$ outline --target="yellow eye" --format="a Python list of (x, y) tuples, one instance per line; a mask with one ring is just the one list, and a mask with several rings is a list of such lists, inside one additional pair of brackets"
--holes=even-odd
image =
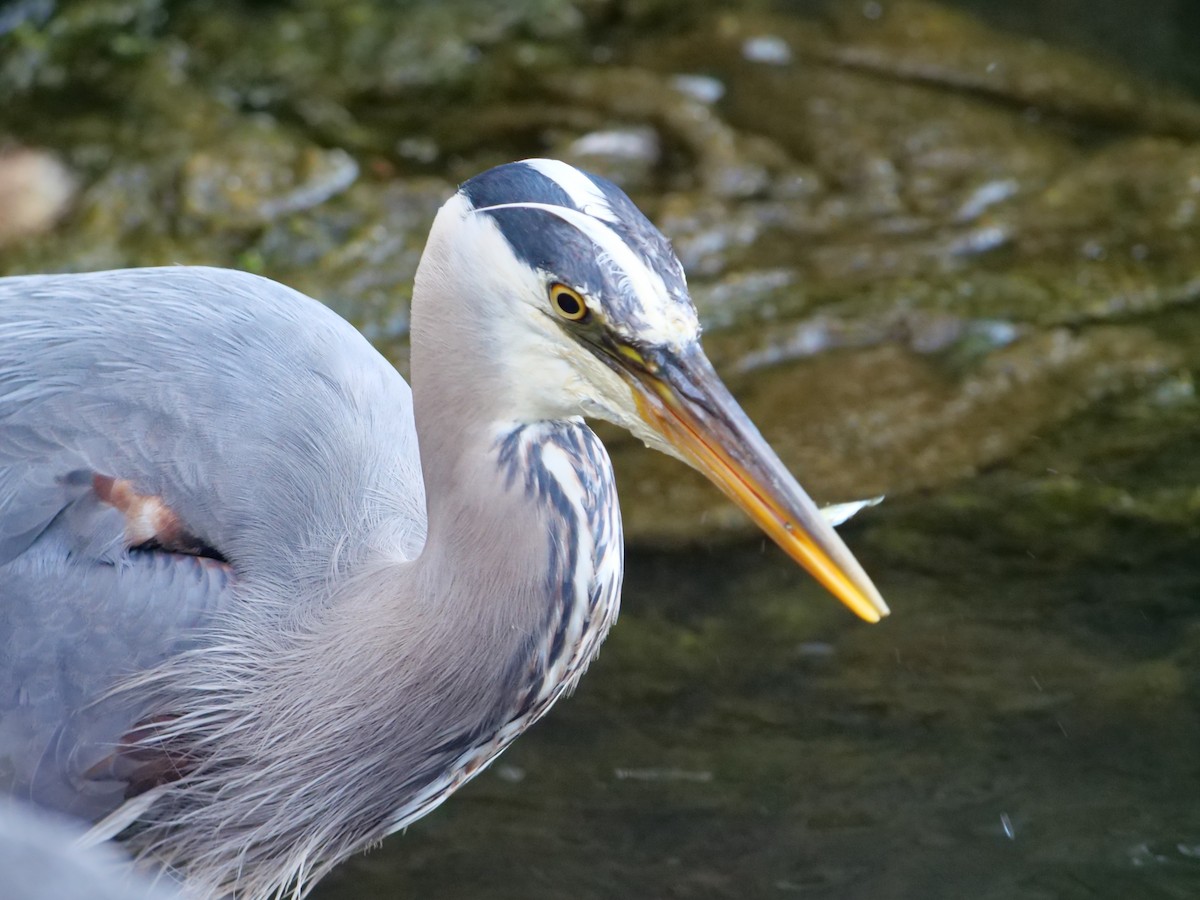
[(581, 294), (561, 283), (555, 283), (550, 286), (549, 292), (551, 303), (558, 315), (569, 321), (576, 322), (580, 321), (588, 315), (588, 308)]

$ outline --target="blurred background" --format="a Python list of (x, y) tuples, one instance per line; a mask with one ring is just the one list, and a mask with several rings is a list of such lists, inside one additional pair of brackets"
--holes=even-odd
[(406, 372), (408, 296), (429, 221), (457, 182), (495, 163), (538, 154), (559, 157), (617, 180), (668, 233), (685, 263), (716, 367), (818, 502), (888, 495), (844, 532), (890, 603), (894, 616), (877, 627), (856, 622), (680, 465), (606, 432), (618, 468), (629, 546), (623, 617), (579, 692), (439, 811), (329, 877), (314, 897), (529, 898), (1192, 898), (1200, 895), (1200, 409), (1200, 4), (1187, 0), (708, 2), (697, 0), (278, 0), (10, 0), (0, 6), (0, 275), (177, 263), (229, 265), (274, 277), (329, 302)]

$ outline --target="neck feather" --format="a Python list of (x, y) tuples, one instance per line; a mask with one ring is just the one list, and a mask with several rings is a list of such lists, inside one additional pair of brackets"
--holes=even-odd
[(214, 760), (183, 779), (159, 803), (135, 842), (218, 894), (236, 877), (250, 887), (249, 896), (269, 896), (306, 877), (317, 877), (351, 853), (422, 816), (482, 769), (577, 682), (616, 616), (622, 569), (621, 530), (608, 457), (596, 436), (580, 420), (469, 428), (431, 468), (461, 480), (427, 480), (431, 524), (425, 549), (416, 561), (367, 563), (339, 587), (319, 618), (287, 644), (230, 646), (195, 659), (180, 693), (219, 693), (219, 702), (200, 703), (206, 714), (178, 724), (177, 731)]

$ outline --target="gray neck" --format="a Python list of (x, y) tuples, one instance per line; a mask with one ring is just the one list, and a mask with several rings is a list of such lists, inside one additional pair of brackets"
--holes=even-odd
[(581, 420), (519, 422), (503, 387), (507, 377), (485, 336), (451, 315), (427, 316), (428, 308), (414, 308), (412, 374), (415, 418), (427, 496), (428, 537), (402, 602), (420, 611), (418, 633), (434, 628), (421, 652), (439, 667), (430, 678), (464, 677), (464, 693), (480, 701), (462, 723), (464, 732), (488, 733), (516, 720), (532, 721), (579, 678), (616, 615), (622, 567), (622, 545), (619, 510), (608, 456), (598, 439)]
[(609, 458), (601, 443), (581, 420), (516, 422), (484, 399), (495, 380), (482, 355), (426, 353), (433, 341), (414, 341), (413, 378), (415, 413), (427, 499), (428, 538), (412, 574), (417, 596), (405, 598), (427, 610), (429, 617), (456, 622), (451, 657), (490, 660), (495, 669), (493, 688), (508, 693), (510, 701), (495, 704), (521, 714), (559, 691), (558, 682), (575, 682), (615, 616), (621, 576), (623, 551), (620, 518)]
[[(219, 896), (227, 879), (242, 877), (250, 894), (270, 895), (306, 873), (320, 874), (349, 854), (429, 810), (480, 770), (578, 680), (616, 616), (622, 569), (620, 520), (608, 458), (595, 435), (579, 420), (524, 423), (504, 404), (510, 395), (478, 335), (454, 333), (462, 318), (414, 308), (413, 400), (428, 504), (428, 537), (421, 555), (409, 563), (382, 549), (358, 560), (331, 594), (282, 605), (286, 585), (243, 607), (247, 623), (224, 647), (175, 659), (160, 702), (164, 717), (198, 759), (212, 759), (175, 786), (154, 806), (136, 840)], [(276, 622), (258, 628), (257, 618), (296, 608), (306, 611), (294, 631), (281, 635)], [(366, 545), (381, 549), (386, 525)]]
[[(616, 616), (622, 570), (620, 517), (608, 457), (598, 439), (579, 419), (530, 421), (491, 334), (456, 291), (459, 282), (429, 260), (445, 255), (427, 250), (414, 294), (412, 349), (413, 402), (427, 506), (427, 539), (419, 557), (410, 563), (380, 558), (342, 586), (321, 640), (337, 647), (354, 680), (377, 686), (350, 714), (357, 722), (331, 724), (325, 750), (340, 757), (338, 762), (312, 760), (309, 771), (338, 770), (362, 785), (343, 788), (343, 795), (367, 798), (370, 810), (360, 808), (343, 820), (377, 824), (345, 840), (345, 845), (398, 828), (427, 811), (477, 772), (578, 680)], [(321, 752), (307, 733), (299, 752), (313, 757)], [(348, 698), (324, 697), (313, 702), (331, 709)], [(339, 743), (342, 734), (358, 735), (352, 749)]]
[[(424, 552), (411, 563), (381, 556), (364, 562), (281, 648), (277, 632), (253, 631), (221, 652), (181, 658), (164, 712), (190, 708), (196, 696), (208, 697), (195, 716), (176, 721), (202, 754), (216, 746), (215, 762), (179, 784), (157, 804), (138, 841), (219, 894), (222, 880), (237, 875), (265, 896), (304, 872), (322, 873), (343, 857), (426, 813), (481, 769), (576, 683), (616, 616), (621, 576), (620, 523), (607, 456), (595, 435), (579, 420), (502, 425), (474, 410), (456, 420), (454, 406), (440, 407), (419, 354), (414, 359), (414, 388), (429, 507), (429, 534)], [(271, 852), (279, 846), (295, 847), (285, 859)]]
[(543, 506), (515, 481), (500, 459), (502, 441), (521, 426), (503, 407), (499, 389), (504, 374), (484, 346), (474, 346), (483, 336), (469, 327), (460, 326), (454, 315), (428, 315), (433, 311), (418, 305), (413, 311), (412, 376), (414, 412), (427, 505), (427, 540), (412, 574), (415, 594), (404, 599), (421, 605), (433, 617), (452, 615), (464, 632), (455, 639), (467, 651), (516, 652), (512, 637), (496, 642), (502, 635), (533, 635), (544, 618), (548, 558), (546, 534), (549, 525)]

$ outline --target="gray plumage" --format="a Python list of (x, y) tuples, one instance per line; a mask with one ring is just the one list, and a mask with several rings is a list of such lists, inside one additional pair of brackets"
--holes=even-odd
[(0, 798), (0, 884), (4, 900), (179, 900), (179, 895), (167, 878), (151, 879), (131, 870), (128, 859), (112, 846), (88, 847), (78, 846), (85, 828), (77, 821), (49, 814), (29, 806)]
[[(613, 185), (552, 161), (527, 161), (469, 181), (438, 215), (417, 278), (413, 304), (413, 391), (352, 327), (317, 302), (262, 277), (221, 270), (186, 267), (0, 279), (0, 774), (18, 797), (91, 820), (108, 816), (131, 850), (176, 872), (195, 896), (300, 894), (343, 857), (426, 813), (477, 772), (577, 682), (617, 614), (622, 565), (620, 521), (608, 456), (579, 415), (600, 415), (698, 466), (739, 498), (689, 435), (716, 427), (714, 444), (730, 436), (734, 469), (748, 461), (756, 519), (759, 494), (797, 518), (783, 536), (812, 531), (822, 558), (878, 610), (869, 581), (715, 380), (697, 346), (698, 325), (670, 246)], [(575, 319), (551, 304), (560, 284), (576, 290), (587, 314)]]

